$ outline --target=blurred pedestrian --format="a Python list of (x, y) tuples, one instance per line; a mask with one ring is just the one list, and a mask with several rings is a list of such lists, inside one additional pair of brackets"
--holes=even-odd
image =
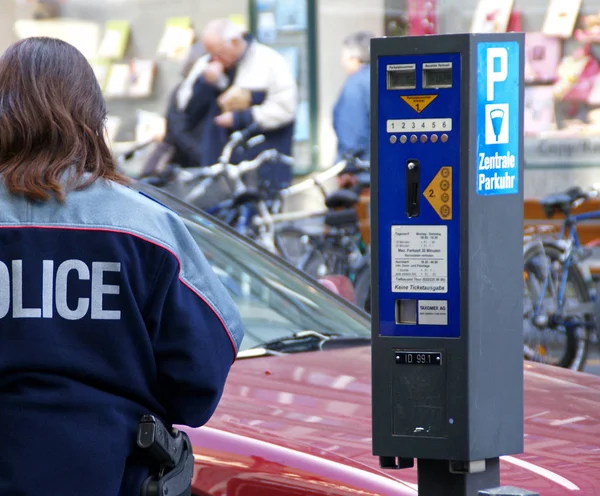
[(201, 43), (197, 42), (190, 47), (188, 55), (182, 65), (181, 74), (182, 80), (173, 90), (169, 99), (166, 118), (166, 132), (146, 161), (140, 176), (145, 177), (161, 172), (167, 164), (175, 164), (181, 167), (195, 167), (201, 164), (202, 149), (201, 138), (201, 122), (190, 128), (186, 114), (178, 109), (177, 102), (177, 94), (180, 87), (187, 77), (197, 60), (207, 52)]
[[(347, 75), (346, 79), (333, 110), (333, 125), (337, 138), (337, 153), (336, 162), (342, 160), (345, 156), (353, 155), (362, 160), (368, 161), (370, 157), (370, 39), (374, 37), (373, 33), (366, 31), (360, 31), (350, 35), (344, 39), (342, 50), (342, 65)], [(339, 178), (338, 183), (341, 187), (353, 184), (354, 178), (347, 174), (342, 174)]]
[[(178, 91), (178, 108), (186, 112), (189, 129), (201, 123), (201, 136), (202, 150), (201, 165), (206, 166), (216, 163), (232, 132), (243, 129), (254, 123), (259, 126), (266, 139), (264, 143), (248, 150), (238, 149), (232, 156), (232, 164), (254, 158), (260, 151), (273, 148), (286, 155), (291, 155), (292, 151), (295, 117), (297, 109), (297, 86), (290, 68), (283, 56), (272, 48), (258, 42), (238, 25), (227, 19), (215, 19), (208, 24), (203, 33), (202, 42), (208, 53), (199, 59)], [(289, 185), (292, 177), (291, 166), (283, 164), (265, 164), (259, 172), (262, 192), (273, 193)]]

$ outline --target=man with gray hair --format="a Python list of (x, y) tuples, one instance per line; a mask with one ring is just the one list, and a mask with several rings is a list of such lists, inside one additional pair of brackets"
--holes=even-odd
[[(254, 158), (261, 150), (273, 148), (286, 155), (291, 155), (295, 119), (297, 108), (297, 86), (289, 66), (281, 54), (272, 48), (257, 42), (240, 27), (228, 19), (219, 19), (209, 22), (202, 35), (202, 43), (208, 53), (198, 60), (179, 89), (177, 96), (177, 105), (187, 116), (189, 129), (201, 123), (202, 150), (201, 165), (206, 166), (216, 163), (221, 152), (232, 132), (257, 124), (265, 138), (265, 142), (249, 150), (237, 150), (232, 157), (232, 163)], [(291, 181), (291, 168), (283, 164), (265, 164), (259, 172), (261, 190), (270, 195), (287, 186)]]
[(345, 71), (348, 75), (333, 110), (333, 126), (337, 136), (337, 160), (342, 159), (344, 155), (352, 154), (363, 160), (370, 160), (370, 40), (375, 34), (365, 31), (361, 31), (352, 34), (344, 39), (342, 51), (342, 64)]

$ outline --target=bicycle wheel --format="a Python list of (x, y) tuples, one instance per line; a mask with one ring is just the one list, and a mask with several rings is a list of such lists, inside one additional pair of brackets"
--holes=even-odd
[(339, 247), (333, 246), (327, 243), (327, 240), (313, 239), (313, 245), (305, 259), (300, 264), (299, 268), (313, 278), (318, 279), (330, 275), (346, 275), (347, 258), (347, 254), (345, 250)]
[[(558, 312), (558, 296), (565, 269), (562, 259), (562, 251), (552, 244), (542, 242), (542, 246), (536, 245), (532, 247), (525, 253), (524, 260), (524, 344), (525, 358), (573, 370), (582, 370), (587, 359), (590, 316), (586, 315), (571, 317), (564, 317), (569, 308), (591, 302), (591, 297), (581, 270), (574, 264), (569, 267), (564, 292), (565, 303), (563, 312)], [(535, 312), (536, 304), (541, 303), (539, 311)], [(544, 292), (544, 282), (546, 287)]]

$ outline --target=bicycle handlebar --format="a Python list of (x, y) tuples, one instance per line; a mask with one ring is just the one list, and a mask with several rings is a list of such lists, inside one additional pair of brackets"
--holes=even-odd
[(370, 169), (370, 162), (355, 158), (343, 159), (329, 168), (322, 172), (317, 174), (311, 178), (307, 179), (285, 189), (281, 191), (280, 195), (284, 198), (307, 190), (314, 186), (321, 188), (323, 190), (322, 182), (326, 181), (335, 177), (346, 169), (346, 167), (350, 164), (356, 165), (357, 168), (366, 171)]
[[(239, 146), (243, 144), (250, 146), (255, 146), (259, 142), (255, 142), (250, 145), (250, 138), (255, 136), (260, 130), (259, 124), (253, 123), (245, 129), (233, 132), (223, 150), (219, 160), (220, 163), (225, 164), (229, 163), (234, 150)], [(262, 139), (264, 142), (264, 135)]]
[(320, 186), (322, 182), (334, 178), (346, 167), (347, 163), (344, 159), (336, 164), (311, 178), (304, 180), (281, 191), (280, 194), (283, 197), (288, 197), (300, 193), (313, 187), (314, 186)]
[(219, 163), (202, 169), (194, 174), (190, 177), (184, 180), (184, 182), (190, 182), (196, 179), (204, 178), (204, 180), (190, 191), (186, 196), (186, 201), (193, 201), (203, 195), (212, 180), (219, 176), (224, 175), (234, 183), (236, 193), (246, 188), (240, 178), (244, 174), (257, 169), (264, 163), (271, 161), (279, 161), (287, 163), (293, 163), (293, 158), (285, 155), (273, 149), (269, 149), (261, 152), (255, 159), (243, 161), (236, 165)]

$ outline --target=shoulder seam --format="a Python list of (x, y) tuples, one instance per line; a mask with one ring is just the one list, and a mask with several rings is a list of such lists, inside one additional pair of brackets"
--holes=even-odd
[(156, 286), (159, 274), (165, 263), (167, 257), (167, 253), (165, 249), (161, 250), (162, 256), (160, 262), (158, 263), (153, 275), (149, 290), (146, 296), (146, 300), (143, 311), (144, 316), (148, 315), (149, 310), (148, 308), (152, 300), (152, 298), (156, 290)]

